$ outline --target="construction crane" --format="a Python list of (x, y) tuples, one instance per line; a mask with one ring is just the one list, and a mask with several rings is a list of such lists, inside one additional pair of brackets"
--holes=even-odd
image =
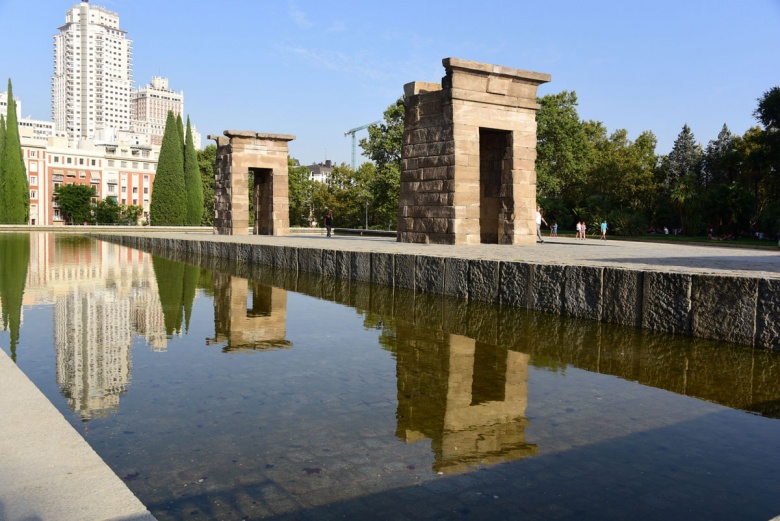
[(352, 167), (353, 171), (356, 170), (356, 133), (361, 130), (365, 129), (372, 125), (376, 125), (381, 123), (381, 121), (376, 121), (371, 123), (360, 126), (347, 131), (343, 134), (346, 136), (351, 134), (352, 138)]

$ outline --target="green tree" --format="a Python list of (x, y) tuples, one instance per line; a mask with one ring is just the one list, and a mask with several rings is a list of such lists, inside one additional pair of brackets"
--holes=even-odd
[(184, 159), (185, 185), (187, 192), (187, 225), (196, 226), (200, 225), (203, 216), (204, 204), (203, 185), (199, 168), (198, 158), (194, 144), (189, 116), (187, 119), (186, 132), (185, 152)]
[(120, 223), (120, 206), (118, 205), (115, 197), (108, 197), (105, 199), (97, 202), (94, 206), (94, 219), (97, 224), (102, 225), (114, 225)]
[(80, 184), (64, 184), (56, 188), (54, 192), (54, 199), (58, 204), (63, 214), (63, 218), (69, 225), (77, 224), (90, 223), (93, 221), (92, 210), (92, 199), (97, 197), (98, 195), (94, 187)]
[(29, 187), (21, 148), (16, 111), (16, 105), (13, 99), (13, 94), (11, 81), (9, 78), (7, 94), (9, 102), (8, 104), (4, 143), (2, 151), (2, 173), (0, 179), (0, 223), (9, 224), (27, 224), (29, 214)]
[(150, 216), (151, 224), (157, 226), (181, 226), (187, 222), (187, 196), (185, 188), (183, 146), (178, 128), (177, 120), (172, 111), (169, 111), (158, 160), (158, 164), (153, 185), (152, 198), (150, 206)]
[(309, 226), (311, 209), (311, 199), (314, 182), (310, 179), (309, 170), (307, 167), (299, 165), (293, 158), (288, 157), (288, 182), (289, 204), (289, 218), (290, 226)]
[(363, 155), (374, 161), (378, 167), (389, 164), (396, 164), (400, 171), (404, 128), (404, 98), (402, 97), (388, 107), (383, 113), (384, 123), (368, 126), (368, 138), (361, 139), (359, 143), (363, 151)]
[(3, 223), (5, 219), (5, 197), (3, 177), (3, 156), (6, 134), (6, 128), (4, 115), (0, 114), (0, 223)]
[(687, 177), (686, 186), (692, 187), (691, 181), (700, 184), (703, 153), (701, 145), (697, 143), (689, 126), (686, 123), (674, 143), (670, 153), (662, 159), (661, 165), (662, 183), (669, 190), (676, 188), (683, 177)]
[(181, 144), (182, 149), (182, 153), (184, 156), (185, 140), (185, 133), (184, 129), (183, 120), (180, 113), (176, 115), (176, 121), (177, 129), (179, 137), (179, 141)]
[(537, 114), (537, 157), (536, 162), (537, 184), (537, 194), (544, 198), (564, 198), (572, 201), (582, 201), (583, 189), (587, 186), (586, 173), (591, 161), (591, 151), (585, 125), (581, 122), (576, 108), (578, 104), (576, 92), (563, 91), (557, 94), (547, 95), (537, 100), (541, 107)]
[(30, 234), (7, 234), (0, 237), (0, 301), (2, 309), (2, 327), (10, 332), (10, 351), (12, 360), (16, 363), (17, 357), (16, 350), (20, 335), (21, 317), (23, 298), (27, 277), (30, 255)]
[(214, 219), (214, 199), (215, 177), (216, 145), (211, 144), (201, 150), (196, 150), (203, 191), (204, 210), (200, 224), (204, 226), (212, 226)]
[(736, 178), (735, 152), (736, 138), (731, 133), (727, 125), (724, 124), (716, 140), (711, 140), (708, 145), (704, 153), (702, 160), (702, 175), (703, 185), (707, 187), (720, 184), (731, 184)]
[(764, 126), (767, 131), (780, 131), (780, 86), (775, 86), (763, 94), (758, 100), (758, 105), (753, 114)]
[(388, 107), (383, 114), (384, 123), (368, 126), (368, 138), (361, 139), (360, 145), (363, 150), (363, 155), (372, 160), (374, 164), (365, 163), (359, 167), (355, 175), (362, 185), (358, 195), (364, 205), (368, 203), (369, 227), (395, 229), (397, 225), (402, 151), (404, 131), (404, 119), (405, 113), (404, 98), (402, 97)]

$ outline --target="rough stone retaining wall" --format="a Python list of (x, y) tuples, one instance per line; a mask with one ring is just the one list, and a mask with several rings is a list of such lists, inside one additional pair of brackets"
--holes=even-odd
[(756, 278), (644, 271), (605, 267), (538, 264), (417, 255), (250, 244), (239, 242), (119, 235), (90, 234), (96, 238), (168, 256), (206, 256), (286, 270), (436, 294), (642, 328), (651, 330), (750, 345), (761, 348), (780, 349), (780, 280)]

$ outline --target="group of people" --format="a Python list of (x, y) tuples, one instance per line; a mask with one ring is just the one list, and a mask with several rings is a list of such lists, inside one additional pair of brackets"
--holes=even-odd
[[(542, 215), (540, 206), (537, 206), (536, 215), (537, 237), (537, 242), (542, 243), (544, 242), (541, 233), (541, 228), (542, 222), (550, 228), (550, 237), (557, 237), (558, 225), (555, 221), (552, 226), (549, 225)], [(576, 230), (575, 239), (580, 239), (584, 240), (587, 236), (587, 226), (585, 221), (581, 220), (576, 223)], [(606, 240), (606, 235), (608, 227), (606, 220), (603, 220), (600, 225), (601, 237), (602, 240)]]

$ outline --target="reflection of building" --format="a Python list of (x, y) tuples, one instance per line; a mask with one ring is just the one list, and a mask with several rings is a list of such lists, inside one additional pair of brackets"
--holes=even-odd
[(130, 376), (130, 347), (132, 338), (130, 324), (130, 302), (128, 298), (118, 297), (113, 291), (105, 290), (85, 293), (75, 290), (66, 297), (58, 299), (55, 305), (55, 346), (57, 358), (57, 381), (68, 400), (71, 410), (80, 414), (85, 421), (95, 416), (104, 417), (118, 408), (120, 394), (124, 392)]
[(24, 297), (25, 304), (54, 304), (54, 332), (57, 363), (57, 380), (73, 411), (78, 413), (86, 420), (115, 412), (130, 377), (131, 363), (130, 352), (133, 335), (143, 336), (153, 350), (164, 350), (167, 345), (163, 316), (150, 254), (117, 245), (76, 236), (59, 236), (43, 233), (32, 233), (30, 244), (30, 265)]
[(435, 470), (447, 473), (458, 473), (473, 465), (512, 461), (537, 454), (537, 446), (525, 443), (524, 429), (528, 422), (524, 417), (527, 404), (528, 355), (485, 344), (463, 336), (446, 334), (438, 331), (427, 331), (427, 338), (418, 327), (406, 328), (399, 324), (397, 334), (398, 420), (397, 435), (408, 442), (430, 438), (435, 456)]
[(250, 281), (225, 274), (214, 272), (214, 284), (215, 338), (209, 342), (227, 342), (226, 351), (242, 349), (253, 350), (262, 350), (278, 348), (289, 348), (293, 345), (286, 338), (286, 314), (287, 290), (252, 282), (252, 305), (248, 307), (249, 287)]

